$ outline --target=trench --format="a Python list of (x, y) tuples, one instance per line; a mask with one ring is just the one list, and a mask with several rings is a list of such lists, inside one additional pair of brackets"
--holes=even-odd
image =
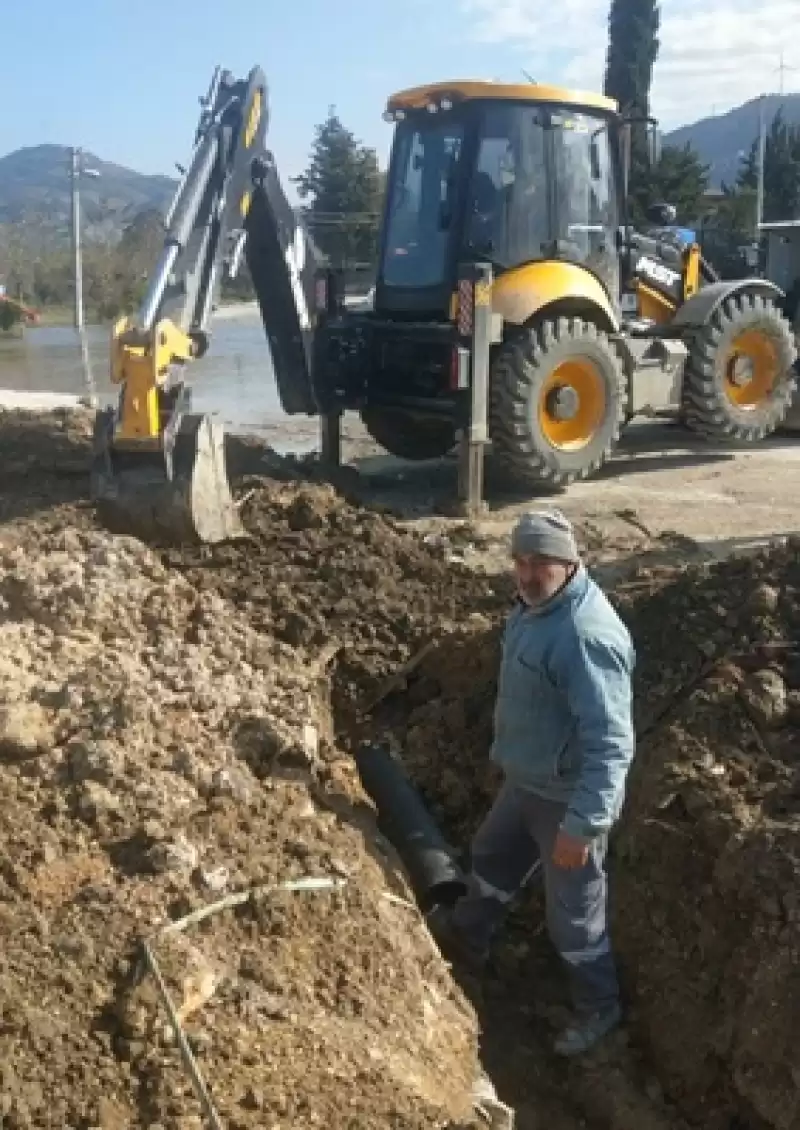
[[(705, 562), (676, 572), (673, 562), (632, 562), (632, 573), (613, 563), (621, 609), (631, 616), (640, 653), (636, 692), (640, 745), (628, 819), (611, 852), (612, 909), (630, 1021), (584, 1060), (565, 1064), (549, 1050), (553, 1031), (564, 1019), (564, 983), (544, 932), (540, 892), (532, 890), (510, 916), (489, 975), (480, 985), (461, 980), (481, 1024), (481, 1059), (502, 1100), (516, 1110), (518, 1127), (609, 1130), (732, 1130), (792, 1127), (783, 1112), (798, 1104), (784, 1022), (795, 996), (779, 1000), (779, 973), (790, 977), (797, 938), (780, 907), (795, 837), (792, 737), (765, 740), (738, 706), (737, 688), (746, 674), (742, 651), (766, 668), (770, 646), (784, 647), (800, 624), (795, 595), (800, 589), (800, 557), (792, 547), (713, 566)], [(294, 484), (282, 499), (269, 497), (249, 515), (258, 540), (248, 550), (167, 556), (167, 562), (246, 608), (253, 623), (306, 651), (336, 650), (330, 674), (330, 709), (335, 747), (352, 758), (360, 741), (390, 742), (454, 852), (464, 853), (496, 787), (487, 766), (498, 624), (508, 603), (503, 588), (438, 559), (415, 537), (364, 506), (353, 506), (325, 487)], [(765, 804), (775, 807), (777, 787), (791, 819), (781, 828), (764, 821)], [(769, 1014), (783, 1042), (773, 1055), (758, 1019)], [(424, 643), (427, 657), (408, 677), (396, 677)], [(782, 845), (775, 867), (763, 861), (767, 843)], [(738, 1029), (735, 1017), (743, 1010), (754, 1027)], [(769, 944), (781, 957), (764, 961)]]
[[(543, 930), (544, 905), (541, 891), (535, 887), (524, 894), (513, 909), (497, 943), (488, 974), (480, 979), (453, 966), (452, 974), (475, 1009), (481, 1030), (480, 1053), (482, 1067), (496, 1088), (498, 1097), (514, 1110), (517, 1130), (575, 1130), (579, 1127), (608, 1130), (681, 1130), (688, 1125), (664, 1095), (655, 1070), (622, 1030), (609, 1037), (596, 1051), (578, 1063), (567, 1063), (550, 1049), (557, 1025), (566, 1021), (566, 989), (561, 971)], [(379, 828), (398, 851), (404, 872), (417, 896), (422, 915), (439, 899), (446, 902), (458, 895), (459, 879), (468, 865), (469, 841), (466, 832), (488, 800), (481, 786), (464, 792), (464, 803), (454, 805), (452, 793), (422, 780), (390, 748), (396, 749), (409, 712), (408, 690), (393, 690), (361, 719), (350, 702), (338, 709), (335, 672), (331, 705), (338, 745), (355, 759), (367, 791), (375, 800)]]
[[(627, 1021), (581, 1061), (565, 1062), (551, 1052), (552, 1033), (566, 1017), (564, 977), (545, 934), (542, 891), (534, 887), (517, 902), (497, 943), (490, 970), (480, 981), (452, 969), (480, 1019), (482, 1063), (503, 1101), (516, 1110), (518, 1127), (590, 1127), (599, 1130), (679, 1130), (697, 1126), (710, 1130), (790, 1130), (800, 1115), (788, 1021), (798, 1001), (796, 911), (779, 909), (795, 884), (800, 798), (794, 727), (800, 723), (800, 691), (790, 691), (789, 726), (774, 728), (769, 697), (759, 699), (759, 686), (800, 686), (800, 657), (794, 652), (800, 555), (794, 546), (748, 551), (726, 561), (634, 581), (627, 604), (641, 649), (636, 709), (640, 748), (633, 771), (628, 814), (612, 843), (610, 855), (612, 936), (620, 935), (618, 954)], [(332, 707), (338, 744), (356, 758), (363, 743), (388, 744), (455, 858), (466, 863), (470, 836), (490, 804), (498, 781), (488, 766), (491, 708), (499, 648), (497, 621), (427, 639), (425, 659), (404, 678), (388, 680), (387, 694), (360, 715), (333, 672)]]

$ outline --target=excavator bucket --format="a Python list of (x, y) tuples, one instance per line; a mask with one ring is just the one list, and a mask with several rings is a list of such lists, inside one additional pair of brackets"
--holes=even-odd
[(134, 451), (111, 445), (113, 409), (98, 413), (95, 429), (95, 447), (91, 479), (92, 493), (100, 518), (109, 530), (134, 536), (159, 545), (216, 544), (248, 537), (230, 490), (226, 469), (223, 429), (213, 418), (205, 415), (189, 414), (181, 416), (174, 431), (165, 433), (162, 445), (148, 453), (139, 448)]

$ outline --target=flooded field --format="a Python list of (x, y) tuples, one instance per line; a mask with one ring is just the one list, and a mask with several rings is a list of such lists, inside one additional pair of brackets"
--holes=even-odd
[[(206, 356), (192, 365), (187, 378), (192, 387), (196, 411), (218, 413), (228, 430), (258, 434), (272, 441), (277, 435), (289, 440), (293, 449), (314, 447), (318, 433), (317, 421), (304, 417), (286, 417), (280, 404), (269, 350), (258, 311), (251, 307), (220, 310), (215, 321), (211, 348)], [(20, 337), (0, 338), (0, 390), (82, 395), (86, 389), (77, 334), (72, 327), (31, 327)], [(92, 372), (97, 394), (103, 404), (111, 402), (117, 394), (109, 379), (109, 326), (89, 326), (87, 332)]]

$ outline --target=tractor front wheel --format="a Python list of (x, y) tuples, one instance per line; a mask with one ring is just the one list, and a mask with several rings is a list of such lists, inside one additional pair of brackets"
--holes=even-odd
[(708, 438), (754, 442), (769, 435), (782, 423), (791, 405), (795, 375), (793, 371), (795, 348), (791, 326), (774, 304), (759, 295), (735, 294), (725, 300), (692, 342), (685, 370), (682, 397), (682, 414), (688, 427)]
[(622, 362), (607, 334), (595, 325), (579, 318), (550, 319), (508, 341), (499, 352), (492, 369), (491, 396), (491, 440), (497, 460), (517, 485), (534, 487), (543, 483), (559, 488), (594, 473), (613, 454), (626, 415), (627, 379)]

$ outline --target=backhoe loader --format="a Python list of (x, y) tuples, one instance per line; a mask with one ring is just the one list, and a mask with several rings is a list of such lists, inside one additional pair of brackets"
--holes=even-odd
[(522, 486), (563, 485), (592, 474), (612, 455), (624, 424), (643, 412), (674, 410), (707, 438), (753, 442), (779, 425), (793, 398), (795, 347), (777, 287), (760, 278), (720, 282), (693, 245), (685, 248), (631, 231), (625, 201), (631, 126), (606, 97), (543, 85), (456, 80), (405, 90), (389, 98), (385, 118), (395, 124), (374, 292), (369, 309), (344, 309), (335, 282), (281, 188), (273, 155), (265, 148), (269, 98), (264, 74), (255, 68), (244, 81), (218, 70), (205, 97), (191, 162), (167, 216), (165, 245), (140, 311), (113, 327), (112, 378), (121, 388), (118, 407), (98, 415), (93, 488), (109, 523), (145, 536), (218, 542), (243, 533), (228, 487), (220, 429), (213, 420), (190, 414), (189, 390), (180, 378), (187, 363), (205, 352), (223, 270), (233, 274), (243, 254), (249, 266), (267, 336), (280, 397), (286, 413), (326, 416), (357, 409), (373, 438), (392, 454), (413, 460), (444, 456), (470, 422), (470, 366), (462, 348), (465, 306), (475, 297), (463, 283), (465, 265), (489, 264), (492, 270), (489, 432), (494, 455)]

